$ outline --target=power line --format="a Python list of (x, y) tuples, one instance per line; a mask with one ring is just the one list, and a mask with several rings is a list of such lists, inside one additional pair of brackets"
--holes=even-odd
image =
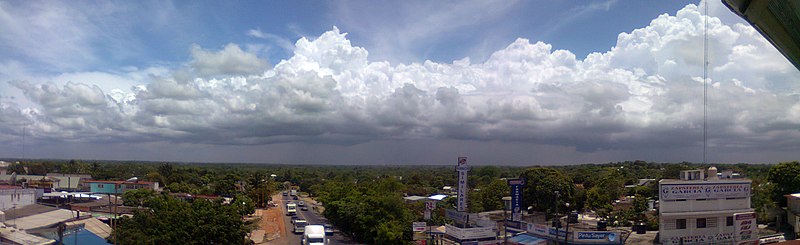
[(707, 143), (708, 139), (707, 130), (707, 107), (708, 101), (707, 97), (708, 70), (708, 6), (708, 0), (706, 0), (704, 4), (705, 9), (704, 24), (705, 25), (704, 32), (704, 39), (703, 46), (704, 50), (703, 69), (703, 90), (704, 94), (703, 99), (703, 159), (703, 164), (707, 164)]

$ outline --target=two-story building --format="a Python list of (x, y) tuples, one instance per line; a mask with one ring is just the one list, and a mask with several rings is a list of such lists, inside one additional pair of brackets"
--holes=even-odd
[(159, 183), (157, 182), (137, 181), (139, 180), (129, 181), (108, 181), (90, 180), (84, 182), (89, 184), (90, 192), (96, 193), (107, 194), (121, 194), (125, 192), (125, 191), (139, 189), (159, 190)]
[(703, 170), (690, 170), (681, 172), (681, 179), (662, 179), (659, 183), (659, 197), (660, 201), (659, 214), (659, 243), (664, 244), (737, 244), (757, 238), (755, 232), (755, 214), (750, 206), (751, 180), (742, 178), (718, 177), (716, 167), (711, 167), (707, 178)]

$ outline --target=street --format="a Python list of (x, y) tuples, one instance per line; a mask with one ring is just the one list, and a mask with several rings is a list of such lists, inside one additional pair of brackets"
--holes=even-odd
[[(306, 201), (306, 205), (308, 206), (308, 210), (304, 211), (298, 205), (297, 212), (297, 218), (306, 220), (308, 225), (315, 225), (317, 224), (322, 225), (327, 223), (327, 220), (323, 217), (315, 212), (312, 206), (312, 203), (309, 203), (305, 197), (298, 200), (293, 200), (291, 196), (281, 196), (281, 205), (285, 206), (289, 202), (299, 203), (302, 200)], [(284, 220), (287, 233), (285, 241), (288, 242), (284, 244), (300, 244), (302, 235), (293, 233), (293, 226), (291, 222), (291, 216), (285, 215), (285, 208), (284, 210)], [(349, 239), (341, 235), (335, 227), (335, 231), (333, 236), (326, 237), (331, 242), (328, 244), (355, 244)]]

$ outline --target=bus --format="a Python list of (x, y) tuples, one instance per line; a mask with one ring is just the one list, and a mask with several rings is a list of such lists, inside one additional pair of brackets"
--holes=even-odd
[(289, 216), (293, 216), (296, 215), (297, 211), (297, 208), (296, 204), (292, 203), (288, 203), (290, 204), (286, 204), (287, 214), (285, 215)]

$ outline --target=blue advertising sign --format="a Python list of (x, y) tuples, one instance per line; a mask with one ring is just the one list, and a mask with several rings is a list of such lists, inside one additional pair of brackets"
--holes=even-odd
[(524, 179), (509, 179), (508, 184), (511, 188), (511, 206), (512, 220), (516, 221), (520, 221), (520, 214), (522, 194), (522, 187), (525, 183)]

